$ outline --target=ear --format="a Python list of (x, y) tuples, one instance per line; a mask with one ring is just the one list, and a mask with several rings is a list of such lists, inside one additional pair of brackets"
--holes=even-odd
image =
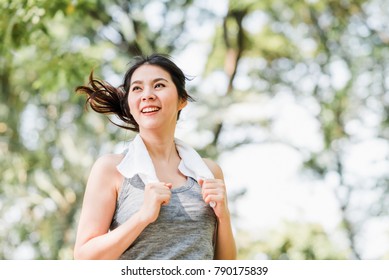
[(179, 103), (178, 110), (180, 111), (181, 110), (187, 105), (188, 101), (186, 100), (180, 100)]

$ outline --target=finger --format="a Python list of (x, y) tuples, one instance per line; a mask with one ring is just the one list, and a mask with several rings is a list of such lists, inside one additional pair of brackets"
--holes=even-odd
[[(209, 195), (205, 197), (204, 200), (207, 204), (215, 204), (216, 207), (216, 204), (222, 201), (223, 199), (221, 195)], [(211, 207), (213, 206), (211, 205), (210, 205)]]
[(169, 204), (171, 197), (171, 192), (167, 193), (165, 193), (160, 196), (161, 205), (165, 205)]
[(219, 183), (223, 181), (219, 179), (215, 179), (209, 178), (210, 179), (201, 178), (202, 180), (208, 184), (213, 183)]
[(223, 181), (215, 179), (206, 179), (208, 180), (204, 180), (202, 187), (203, 188), (218, 188), (223, 186), (224, 185)]
[(205, 203), (209, 204), (210, 207), (215, 208), (217, 203), (214, 199), (213, 200), (214, 195), (211, 196), (207, 194), (205, 196), (203, 193), (203, 199)]
[(211, 181), (208, 179), (199, 179), (199, 185), (201, 186), (202, 190), (203, 193), (205, 191), (203, 190), (209, 189), (213, 189), (217, 188), (217, 185), (216, 185)]
[(224, 196), (225, 194), (225, 190), (219, 186), (211, 186), (207, 187), (204, 187), (202, 190), (202, 194), (203, 198), (204, 198), (210, 195), (217, 195)]
[(219, 196), (223, 197), (226, 196), (225, 190), (220, 188), (206, 188), (208, 189), (203, 189), (202, 194), (204, 198), (211, 195)]
[(204, 200), (208, 197), (211, 196), (215, 196), (220, 194), (219, 192), (215, 191), (205, 190), (207, 191), (204, 191), (202, 195)]

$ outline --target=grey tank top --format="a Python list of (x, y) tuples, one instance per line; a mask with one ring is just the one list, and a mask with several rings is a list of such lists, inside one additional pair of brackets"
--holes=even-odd
[[(192, 177), (187, 177), (186, 185), (172, 189), (172, 195), (169, 204), (161, 207), (159, 216), (155, 222), (148, 225), (144, 230), (121, 256), (120, 259), (131, 260), (131, 259), (140, 260), (200, 260), (213, 259), (214, 255), (214, 237), (216, 230), (216, 218), (212, 208), (203, 201), (199, 184)], [(125, 178), (119, 194), (113, 218), (110, 229), (112, 230), (121, 225), (140, 209), (143, 202), (144, 188), (145, 186), (140, 176), (136, 175), (130, 179)]]

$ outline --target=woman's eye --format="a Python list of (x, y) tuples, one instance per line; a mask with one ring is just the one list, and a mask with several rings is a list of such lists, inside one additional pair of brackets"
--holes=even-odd
[(132, 89), (132, 91), (136, 91), (140, 90), (140, 87), (136, 86), (135, 85)]
[(166, 85), (159, 83), (154, 86), (157, 88), (163, 87)]

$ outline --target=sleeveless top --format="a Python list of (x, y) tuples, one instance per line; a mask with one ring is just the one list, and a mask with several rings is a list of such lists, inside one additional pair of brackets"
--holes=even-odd
[[(161, 207), (159, 216), (155, 222), (148, 225), (144, 230), (121, 256), (120, 259), (155, 260), (161, 259), (165, 260), (170, 259), (179, 260), (195, 260), (213, 259), (214, 255), (214, 238), (216, 231), (216, 218), (213, 209), (203, 201), (200, 187), (196, 180), (188, 176), (185, 185), (172, 189), (172, 195), (169, 204)], [(122, 224), (140, 209), (143, 202), (144, 188), (146, 186), (139, 175), (134, 175), (133, 177), (124, 179), (118, 198), (110, 230), (114, 229)]]

